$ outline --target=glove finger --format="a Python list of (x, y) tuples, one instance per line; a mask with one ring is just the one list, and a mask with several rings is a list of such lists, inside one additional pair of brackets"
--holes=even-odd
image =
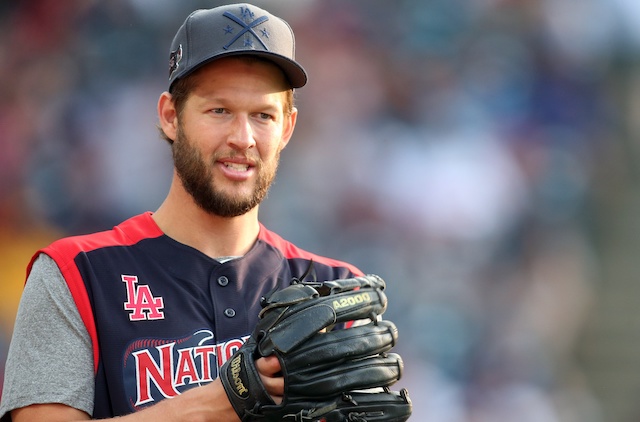
[(367, 288), (373, 288), (383, 290), (386, 288), (386, 284), (382, 278), (376, 275), (371, 274), (345, 279), (341, 279), (315, 283), (304, 283), (315, 288), (321, 296), (326, 296), (346, 291)]
[(284, 312), (279, 308), (275, 308), (267, 310), (262, 314), (265, 320), (271, 318), (272, 312), (279, 312), (278, 320), (282, 320), (288, 318), (289, 316), (309, 307), (329, 305), (335, 311), (337, 323), (370, 318), (375, 317), (384, 313), (387, 306), (387, 298), (385, 293), (380, 289), (363, 288), (359, 290), (352, 290), (327, 296), (314, 298), (288, 307)]
[(265, 409), (273, 408), (278, 410), (281, 417), (277, 420), (293, 420), (339, 422), (350, 421), (385, 422), (405, 422), (412, 415), (412, 403), (405, 388), (399, 391), (361, 392), (349, 392), (334, 398), (319, 401), (301, 400), (286, 401), (286, 410), (281, 406), (265, 406)]
[(369, 388), (390, 386), (401, 378), (403, 367), (402, 357), (394, 353), (382, 356), (375, 356), (353, 361), (348, 361), (338, 365), (321, 369), (295, 373), (285, 373), (285, 396), (292, 395), (303, 397), (325, 397), (340, 394), (345, 391), (369, 389)]
[(279, 290), (274, 290), (261, 299), (263, 308), (267, 308), (261, 314), (270, 309), (284, 306), (288, 306), (305, 301), (320, 296), (334, 295), (339, 293), (363, 289), (372, 289), (383, 290), (386, 288), (386, 284), (382, 278), (376, 275), (363, 275), (363, 276), (319, 282), (297, 282), (286, 288)]
[[(342, 415), (358, 415), (368, 422), (403, 422), (409, 419), (412, 413), (412, 403), (405, 388), (400, 391), (378, 392), (369, 393), (365, 392), (352, 392), (344, 396), (342, 405), (338, 405), (338, 409)], [(331, 420), (328, 416), (325, 420), (329, 421)]]
[(334, 323), (336, 318), (335, 313), (331, 307), (326, 305), (319, 305), (303, 309), (293, 314), (281, 321), (264, 335), (258, 344), (257, 350), (260, 356), (266, 356), (271, 354), (275, 351), (285, 354), (306, 341), (311, 337), (315, 336), (326, 327)]
[(387, 305), (387, 298), (383, 291), (378, 289), (364, 289), (355, 291), (349, 291), (325, 297), (315, 298), (299, 302), (287, 307), (281, 307), (265, 308), (256, 330), (264, 332), (258, 336), (258, 351), (261, 356), (268, 356), (278, 349), (286, 353), (306, 341), (316, 333), (336, 323), (344, 322), (368, 318), (374, 318), (383, 313)]
[(375, 289), (363, 288), (363, 289), (339, 293), (317, 299), (319, 303), (323, 302), (330, 303), (336, 313), (336, 320), (338, 323), (376, 317), (384, 313), (387, 307), (387, 295), (380, 289)]
[(378, 322), (325, 333), (321, 333), (316, 335), (282, 359), (287, 368), (291, 371), (299, 371), (311, 367), (334, 366), (343, 362), (369, 356), (377, 355), (388, 351), (397, 343), (398, 331), (394, 323), (390, 321), (383, 320)]
[(263, 308), (259, 317), (270, 322), (264, 324), (270, 326), (282, 318), (307, 307), (329, 302), (336, 312), (340, 322), (366, 318), (373, 314), (380, 315), (386, 310), (387, 299), (384, 293), (385, 283), (383, 279), (376, 275), (367, 275), (358, 277), (314, 283), (294, 284), (281, 290), (275, 291), (262, 299)]

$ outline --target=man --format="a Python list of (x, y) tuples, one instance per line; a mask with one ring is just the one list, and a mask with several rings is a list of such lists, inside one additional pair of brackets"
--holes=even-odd
[[(261, 297), (271, 290), (289, 285), (292, 279), (334, 280), (363, 274), (354, 266), (305, 252), (260, 225), (257, 210), (275, 176), (280, 154), (292, 137), (298, 115), (293, 103), (293, 89), (306, 85), (306, 73), (294, 58), (294, 35), (286, 22), (253, 5), (231, 5), (192, 13), (178, 31), (171, 46), (169, 91), (161, 94), (158, 103), (159, 127), (172, 149), (175, 167), (172, 183), (164, 202), (155, 212), (138, 215), (105, 232), (63, 239), (36, 253), (30, 265), (11, 345), (0, 413), (3, 422), (71, 421), (120, 417), (120, 421), (238, 421), (217, 374), (218, 368), (243, 344), (258, 321)], [(254, 362), (268, 393), (277, 404), (283, 394), (284, 383), (277, 358), (271, 356)]]

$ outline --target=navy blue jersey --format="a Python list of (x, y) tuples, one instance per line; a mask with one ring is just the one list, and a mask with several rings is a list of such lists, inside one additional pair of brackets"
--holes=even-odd
[(217, 378), (218, 369), (246, 340), (257, 322), (261, 297), (274, 288), (288, 286), (295, 277), (323, 281), (362, 275), (358, 269), (346, 263), (318, 256), (302, 250), (261, 226), (258, 241), (245, 256), (223, 263), (214, 260), (195, 249), (177, 242), (165, 235), (155, 223), (149, 212), (127, 220), (110, 231), (61, 239), (41, 251), (54, 259), (67, 283), (93, 344), (95, 379), (95, 398), (94, 419), (124, 415)]

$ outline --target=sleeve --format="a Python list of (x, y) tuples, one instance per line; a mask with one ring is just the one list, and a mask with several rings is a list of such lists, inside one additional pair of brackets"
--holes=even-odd
[(10, 422), (9, 412), (14, 409), (41, 403), (62, 403), (92, 414), (94, 402), (94, 379), (92, 343), (64, 279), (55, 262), (45, 254), (41, 254), (34, 263), (25, 286), (18, 310), (5, 368), (5, 377), (0, 406), (0, 422)]

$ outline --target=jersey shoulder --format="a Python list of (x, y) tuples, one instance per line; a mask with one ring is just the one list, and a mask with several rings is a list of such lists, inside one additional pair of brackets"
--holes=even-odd
[(163, 233), (151, 217), (151, 213), (147, 212), (131, 218), (108, 230), (88, 234), (66, 237), (55, 241), (48, 246), (38, 251), (32, 259), (32, 263), (40, 253), (45, 253), (55, 260), (60, 266), (74, 259), (79, 253), (87, 253), (99, 249), (114, 246), (126, 246), (133, 245), (145, 239), (159, 237), (163, 235)]
[(272, 231), (261, 225), (259, 240), (264, 242), (280, 252), (286, 260), (294, 260), (299, 259), (309, 261), (329, 267), (339, 268), (343, 268), (347, 270), (353, 275), (358, 276), (364, 274), (361, 270), (355, 266), (347, 262), (340, 260), (327, 257), (310, 252), (299, 247)]

